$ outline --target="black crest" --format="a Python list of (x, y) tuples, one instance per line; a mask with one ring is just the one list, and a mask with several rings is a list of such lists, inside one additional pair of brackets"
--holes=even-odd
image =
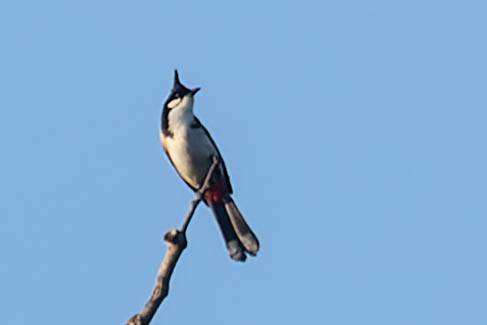
[(174, 75), (174, 82), (173, 87), (171, 91), (170, 100), (178, 97), (184, 97), (187, 93), (191, 92), (191, 90), (182, 84), (180, 80), (178, 71), (176, 68)]

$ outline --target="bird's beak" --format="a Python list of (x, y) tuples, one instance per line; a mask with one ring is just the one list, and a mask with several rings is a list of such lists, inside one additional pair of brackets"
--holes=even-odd
[(201, 88), (199, 87), (197, 87), (191, 90), (191, 94), (194, 96)]

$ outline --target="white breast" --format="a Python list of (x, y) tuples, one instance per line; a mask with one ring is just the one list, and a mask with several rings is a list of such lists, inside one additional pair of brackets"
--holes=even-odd
[(161, 141), (171, 160), (179, 174), (185, 181), (195, 188), (200, 187), (211, 164), (211, 157), (218, 154), (216, 149), (202, 128), (192, 128), (187, 124), (181, 124), (170, 129), (173, 133), (173, 137), (164, 137), (161, 133)]

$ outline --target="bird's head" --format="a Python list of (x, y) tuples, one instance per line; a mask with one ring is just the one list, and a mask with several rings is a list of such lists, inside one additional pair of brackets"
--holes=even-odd
[(169, 96), (164, 105), (166, 109), (171, 110), (183, 110), (192, 109), (194, 96), (200, 89), (199, 87), (192, 89), (188, 88), (182, 84), (179, 78), (178, 70), (175, 70), (174, 81), (173, 87)]

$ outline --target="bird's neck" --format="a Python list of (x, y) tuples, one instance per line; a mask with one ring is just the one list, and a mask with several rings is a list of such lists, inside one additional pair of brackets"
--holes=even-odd
[(185, 125), (189, 125), (194, 119), (193, 111), (192, 106), (187, 108), (181, 109), (171, 110), (168, 115), (169, 125), (171, 127), (175, 127)]
[(186, 105), (175, 107), (177, 108), (169, 109), (165, 108), (162, 115), (162, 130), (168, 133), (172, 133), (176, 130), (182, 127), (188, 127), (194, 120), (193, 107), (192, 103), (185, 103)]

